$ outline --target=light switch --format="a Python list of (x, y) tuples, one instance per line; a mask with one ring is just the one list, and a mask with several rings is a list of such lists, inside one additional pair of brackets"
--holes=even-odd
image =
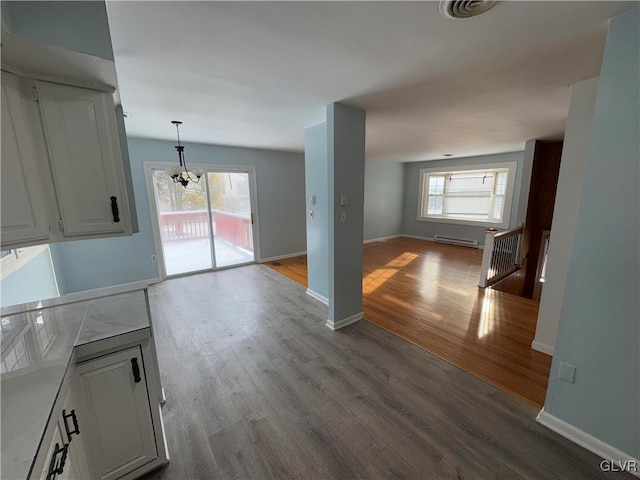
[(316, 203), (316, 196), (314, 195), (312, 195), (309, 200), (309, 202), (311, 205), (315, 205)]
[(308, 216), (309, 214), (309, 218), (311, 221), (314, 217), (314, 212), (313, 210), (309, 210)]
[(575, 380), (576, 367), (565, 362), (561, 362), (560, 365), (558, 375), (559, 379), (572, 384), (576, 381)]
[(340, 220), (341, 222), (345, 222), (346, 220), (346, 212), (345, 210), (341, 210), (340, 215)]
[(347, 206), (348, 204), (348, 195), (343, 193), (344, 194), (340, 194), (340, 206)]

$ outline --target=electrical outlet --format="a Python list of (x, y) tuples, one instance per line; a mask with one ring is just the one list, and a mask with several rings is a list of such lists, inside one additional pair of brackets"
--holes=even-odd
[(155, 263), (157, 260), (157, 259), (156, 255), (151, 255), (151, 261)]
[(562, 380), (569, 383), (574, 383), (575, 381), (576, 367), (565, 362), (561, 362), (558, 373), (558, 377)]

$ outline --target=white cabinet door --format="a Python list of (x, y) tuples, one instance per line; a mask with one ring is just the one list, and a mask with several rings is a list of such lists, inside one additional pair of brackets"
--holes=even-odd
[(34, 136), (28, 118), (24, 96), (31, 95), (30, 91), (25, 92), (20, 80), (15, 76), (2, 72), (1, 83), (2, 87), (1, 114), (1, 156), (2, 166), (1, 185), (2, 197), (0, 218), (2, 222), (0, 243), (4, 249), (14, 244), (46, 243), (50, 236), (49, 227), (48, 201), (42, 182), (43, 169), (39, 165), (39, 156), (43, 153), (38, 151)]
[(88, 450), (92, 471), (98, 479), (114, 480), (158, 458), (155, 440), (146, 378), (140, 346), (132, 348), (114, 353), (78, 364), (76, 370), (83, 399), (83, 429), (82, 434)]
[(94, 478), (89, 466), (88, 456), (86, 450), (83, 417), (83, 408), (79, 391), (79, 385), (75, 377), (72, 381), (66, 398), (58, 412), (59, 426), (60, 431), (63, 437), (63, 441), (69, 443), (67, 460), (64, 472), (65, 478), (72, 480), (84, 480)]
[[(51, 480), (54, 476), (57, 479), (67, 478), (64, 466), (66, 466), (66, 456), (64, 452), (64, 446), (66, 442), (64, 442), (60, 428), (56, 422), (53, 427), (53, 435), (52, 437), (44, 458), (44, 466), (39, 477), (42, 480)], [(62, 459), (64, 455), (65, 461), (63, 468), (63, 474), (54, 473), (53, 470), (55, 470), (62, 465)]]
[[(123, 167), (116, 127), (115, 112), (111, 94), (64, 85), (36, 81), (38, 100), (63, 222), (65, 237), (84, 236), (91, 234), (114, 234), (130, 232), (129, 206), (126, 197)], [(118, 215), (114, 212), (117, 207)]]

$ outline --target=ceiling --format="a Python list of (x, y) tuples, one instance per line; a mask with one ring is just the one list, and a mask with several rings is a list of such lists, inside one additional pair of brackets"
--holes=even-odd
[(175, 140), (175, 130), (170, 120), (183, 120), (181, 135), (184, 141), (294, 151), (303, 151), (304, 128), (324, 121), (326, 104), (339, 101), (367, 110), (366, 158), (399, 161), (433, 160), (450, 153), (454, 157), (521, 150), (528, 139), (562, 139), (572, 83), (599, 75), (608, 19), (628, 8), (630, 3), (602, 1), (502, 2), (481, 16), (462, 21), (441, 17), (437, 2), (130, 2), (107, 2), (107, 6), (123, 109), (131, 114), (126, 123), (129, 136)]

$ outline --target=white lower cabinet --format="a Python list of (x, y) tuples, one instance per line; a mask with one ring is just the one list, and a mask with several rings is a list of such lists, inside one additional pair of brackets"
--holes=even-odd
[(135, 346), (130, 348), (105, 355), (77, 364), (75, 376), (75, 389), (81, 398), (82, 426), (81, 430), (92, 478), (107, 480), (119, 479), (157, 459), (158, 455), (147, 380), (141, 346)]
[(77, 413), (78, 399), (72, 386), (61, 405), (58, 401), (54, 410), (54, 416), (51, 422), (52, 436), (44, 458), (44, 463), (40, 476), (40, 480), (82, 480), (92, 478), (86, 459), (83, 437), (81, 436), (80, 421)]
[(150, 338), (120, 346), (109, 342), (104, 349), (91, 346), (79, 353), (80, 360), (70, 372), (59, 397), (55, 404), (43, 437), (43, 443), (36, 457), (29, 480), (133, 480), (169, 462), (160, 405), (161, 392), (154, 347)]

